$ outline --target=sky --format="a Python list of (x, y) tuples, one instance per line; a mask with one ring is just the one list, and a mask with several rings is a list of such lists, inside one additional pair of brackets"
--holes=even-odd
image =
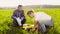
[(0, 0), (0, 7), (15, 7), (19, 5), (19, 4), (24, 6), (31, 5), (60, 5), (60, 0)]

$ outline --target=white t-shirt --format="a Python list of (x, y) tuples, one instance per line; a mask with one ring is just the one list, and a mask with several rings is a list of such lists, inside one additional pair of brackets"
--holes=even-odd
[[(48, 24), (49, 25), (50, 23), (47, 23), (48, 22), (51, 21), (51, 16), (49, 16), (49, 15), (43, 12), (38, 12), (34, 14), (34, 19), (37, 20), (38, 22), (40, 22), (40, 23), (43, 22), (43, 24)], [(52, 24), (52, 23), (51, 24)]]

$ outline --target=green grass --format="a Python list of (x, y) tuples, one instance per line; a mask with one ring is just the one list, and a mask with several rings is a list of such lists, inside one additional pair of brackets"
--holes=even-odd
[[(10, 9), (8, 10), (0, 10), (0, 34), (4, 34), (2, 33), (6, 34), (7, 30), (10, 34), (13, 33), (11, 31), (15, 32), (15, 34), (16, 34), (16, 32), (19, 34), (20, 33), (20, 29), (19, 28), (19, 32), (17, 28), (12, 30), (11, 29), (11, 28), (13, 24), (11, 17), (13, 13), (14, 9)], [(46, 8), (42, 9), (38, 8), (34, 8), (34, 11), (37, 12), (44, 12), (51, 16), (54, 20), (54, 33), (52, 30), (48, 33), (51, 34), (52, 33), (54, 34), (60, 34), (60, 8)], [(27, 19), (26, 23), (31, 24), (35, 23), (34, 22), (34, 19), (32, 17), (32, 19), (27, 16), (27, 13), (28, 9), (24, 9), (25, 13), (26, 21)], [(24, 29), (23, 32), (25, 33)], [(13, 31), (16, 30), (18, 31)]]

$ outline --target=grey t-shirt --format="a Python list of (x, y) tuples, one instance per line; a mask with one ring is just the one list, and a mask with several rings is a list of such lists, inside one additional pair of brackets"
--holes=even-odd
[(51, 16), (50, 16), (47, 14), (43, 12), (37, 12), (36, 14), (35, 12), (34, 19), (36, 20), (41, 24), (49, 25), (53, 25), (51, 22)]

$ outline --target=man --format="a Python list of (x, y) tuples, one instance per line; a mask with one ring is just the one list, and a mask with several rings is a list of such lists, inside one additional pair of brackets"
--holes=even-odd
[(15, 10), (12, 16), (14, 25), (15, 27), (19, 26), (23, 26), (23, 24), (24, 24), (26, 20), (24, 14), (23, 6), (22, 5), (18, 5), (18, 9)]
[(43, 12), (40, 12), (34, 13), (33, 10), (29, 10), (27, 13), (28, 16), (35, 19), (34, 26), (32, 30), (35, 30), (35, 28), (38, 28), (38, 32), (40, 32), (41, 30), (42, 34), (46, 34), (46, 30), (48, 27), (47, 26), (51, 27), (49, 26), (53, 26), (54, 23), (52, 18), (50, 18), (52, 17)]

